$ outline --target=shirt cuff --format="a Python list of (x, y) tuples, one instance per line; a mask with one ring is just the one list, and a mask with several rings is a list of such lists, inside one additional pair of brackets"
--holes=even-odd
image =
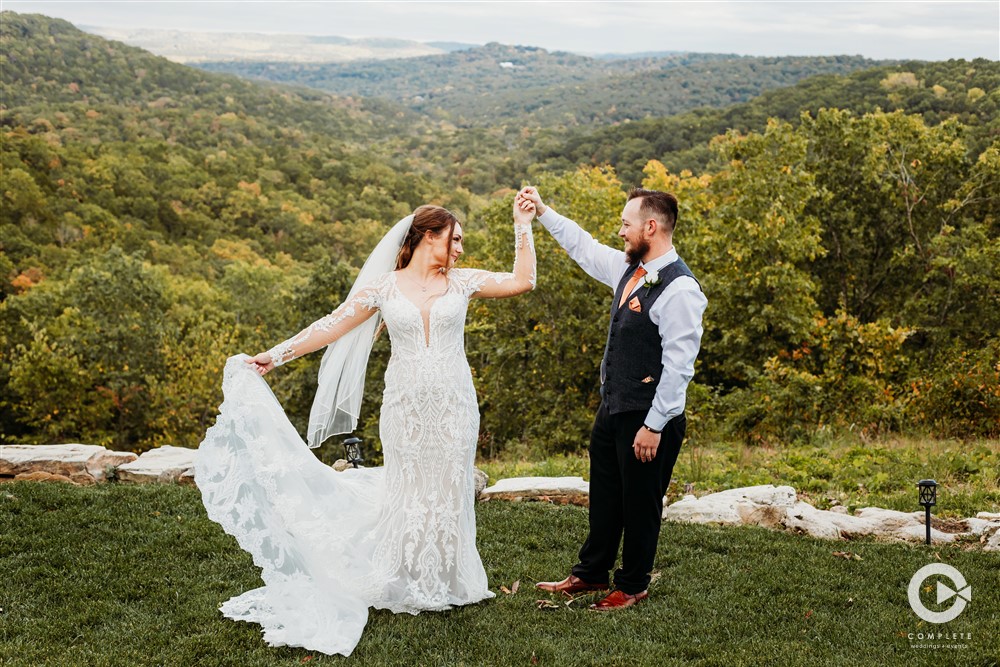
[(658, 431), (662, 431), (670, 419), (670, 417), (663, 415), (654, 408), (650, 408), (644, 421), (644, 424), (650, 428)]
[(542, 215), (538, 216), (538, 219), (543, 225), (555, 222), (562, 216), (555, 212), (551, 206), (547, 206), (545, 211)]

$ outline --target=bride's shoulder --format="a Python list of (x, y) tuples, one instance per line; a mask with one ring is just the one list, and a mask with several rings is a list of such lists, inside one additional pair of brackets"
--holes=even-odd
[(358, 295), (369, 299), (380, 298), (384, 297), (386, 290), (390, 283), (392, 278), (393, 272), (390, 271), (379, 275), (372, 279), (359, 290)]
[(377, 276), (369, 285), (371, 288), (380, 289), (387, 285), (393, 278), (395, 271), (388, 271)]
[(481, 289), (490, 273), (481, 269), (465, 268), (451, 268), (448, 273), (448, 279), (461, 287), (466, 294), (471, 294)]
[(463, 284), (464, 284), (477, 279), (482, 273), (487, 273), (479, 269), (467, 268), (453, 268), (448, 271), (448, 279)]

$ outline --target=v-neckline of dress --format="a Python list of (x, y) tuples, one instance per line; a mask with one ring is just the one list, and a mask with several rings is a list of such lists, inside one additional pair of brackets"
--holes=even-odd
[(437, 296), (428, 309), (425, 321), (423, 310), (414, 303), (402, 290), (398, 284), (398, 271), (391, 272), (393, 279), (393, 286), (396, 291), (403, 300), (416, 310), (420, 317), (424, 334), (425, 344), (425, 349), (430, 348), (430, 335), (431, 321), (434, 308), (440, 300), (448, 294), (451, 288), (450, 278), (446, 275), (446, 288), (445, 292)]

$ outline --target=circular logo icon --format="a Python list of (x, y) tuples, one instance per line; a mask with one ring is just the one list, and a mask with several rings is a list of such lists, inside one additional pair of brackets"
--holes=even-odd
[[(914, 574), (909, 583), (908, 590), (908, 599), (911, 607), (918, 617), (930, 623), (940, 624), (952, 621), (960, 615), (972, 597), (972, 590), (959, 570), (949, 565), (941, 563), (935, 563), (924, 566)], [(954, 597), (955, 601), (949, 609), (942, 611), (933, 611), (924, 606), (920, 597), (920, 592), (925, 580), (936, 575), (942, 576), (950, 579), (957, 590), (953, 589), (940, 581), (937, 582), (936, 599), (938, 605)]]

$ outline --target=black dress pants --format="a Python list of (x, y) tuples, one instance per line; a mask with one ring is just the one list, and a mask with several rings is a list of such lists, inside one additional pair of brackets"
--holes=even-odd
[(635, 457), (633, 445), (637, 431), (642, 427), (648, 411), (632, 411), (610, 415), (606, 402), (602, 401), (593, 426), (589, 448), (590, 474), (589, 534), (579, 554), (579, 562), (572, 569), (573, 574), (588, 583), (607, 584), (609, 571), (614, 566), (623, 534), (622, 565), (614, 574), (614, 587), (633, 595), (646, 590), (649, 584), (661, 525), (662, 503), (685, 433), (686, 419), (683, 413), (670, 421), (663, 430), (657, 452), (652, 461), (644, 463)]

